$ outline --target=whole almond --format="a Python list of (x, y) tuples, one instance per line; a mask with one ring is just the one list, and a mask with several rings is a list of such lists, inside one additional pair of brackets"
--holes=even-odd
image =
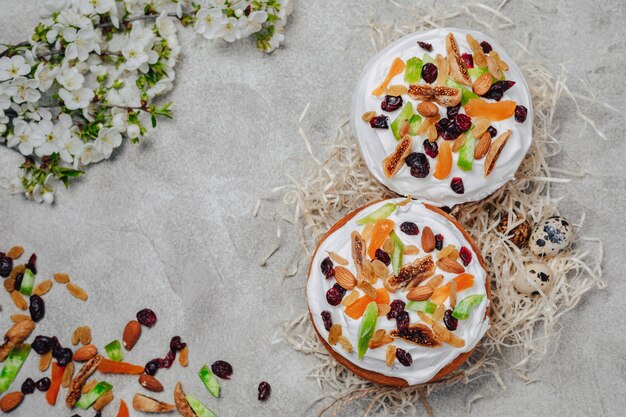
[(423, 101), (425, 102), (421, 102), (417, 107), (417, 110), (419, 114), (425, 117), (430, 117), (434, 116), (439, 113), (439, 111), (438, 107), (434, 103), (426, 101)]
[(342, 287), (347, 290), (354, 288), (356, 284), (356, 279), (354, 275), (346, 267), (338, 266), (333, 269), (335, 269), (335, 278), (338, 284)]
[(474, 155), (474, 159), (478, 160), (482, 159), (488, 152), (491, 145), (491, 134), (488, 132), (484, 132), (476, 145)]
[(20, 246), (17, 246), (13, 247), (8, 251), (6, 255), (10, 258), (14, 260), (20, 257), (24, 252), (24, 248)]
[(128, 322), (124, 330), (123, 335), (123, 344), (126, 350), (130, 351), (135, 345), (139, 338), (141, 334), (141, 325), (137, 320), (133, 320)]
[(0, 410), (5, 413), (7, 413), (13, 410), (19, 406), (23, 400), (24, 396), (22, 392), (17, 391), (13, 392), (7, 394), (0, 399)]
[(426, 253), (428, 253), (432, 252), (435, 248), (436, 243), (434, 234), (429, 226), (425, 226), (422, 232), (421, 244), (423, 249)]
[(73, 360), (77, 362), (84, 362), (94, 357), (97, 353), (97, 347), (92, 344), (83, 346), (75, 351), (73, 355)]
[(474, 93), (480, 96), (486, 94), (489, 90), (492, 84), (493, 78), (492, 73), (486, 72), (477, 78), (472, 85), (472, 89)]
[(40, 296), (44, 295), (45, 294), (51, 289), (52, 285), (52, 281), (50, 280), (45, 280), (41, 282), (33, 289), (33, 294)]
[(70, 282), (70, 278), (68, 274), (62, 273), (55, 273), (53, 276), (54, 280), (58, 282), (59, 283), (66, 283)]
[(407, 299), (414, 301), (423, 301), (428, 299), (432, 296), (433, 292), (433, 288), (429, 286), (418, 286), (411, 289), (407, 294)]
[(139, 377), (139, 382), (141, 386), (150, 391), (155, 392), (162, 392), (164, 388), (158, 380), (152, 376), (145, 374), (141, 374)]
[(449, 258), (443, 258), (439, 260), (436, 263), (439, 268), (445, 272), (460, 274), (465, 271), (464, 267), (456, 261)]

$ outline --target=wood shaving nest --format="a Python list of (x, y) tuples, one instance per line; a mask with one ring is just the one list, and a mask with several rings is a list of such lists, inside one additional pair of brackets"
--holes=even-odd
[[(528, 382), (532, 380), (530, 374), (558, 344), (561, 317), (576, 307), (587, 290), (606, 287), (602, 274), (602, 244), (600, 240), (578, 236), (576, 244), (570, 250), (547, 261), (557, 278), (554, 289), (547, 297), (529, 299), (518, 294), (513, 287), (512, 278), (525, 262), (534, 260), (528, 249), (521, 250), (496, 230), (501, 218), (507, 218), (510, 224), (520, 217), (536, 222), (545, 217), (558, 214), (558, 199), (551, 197), (550, 186), (552, 182), (569, 182), (570, 178), (586, 174), (549, 166), (549, 158), (560, 153), (562, 148), (557, 116), (563, 99), (571, 100), (578, 112), (581, 123), (589, 127), (602, 139), (607, 138), (582, 111), (578, 101), (602, 105), (595, 97), (572, 93), (565, 83), (567, 76), (563, 68), (560, 74), (554, 75), (543, 62), (528, 53), (521, 43), (508, 42), (520, 46), (517, 60), (529, 84), (534, 108), (534, 141), (514, 180), (483, 201), (454, 207), (453, 214), (475, 239), (485, 258), (491, 279), (493, 300), (491, 328), (466, 364), (443, 381), (420, 388), (391, 388), (374, 385), (358, 377), (333, 360), (316, 336), (306, 313), (284, 324), (278, 339), (288, 342), (294, 349), (319, 358), (321, 362), (310, 372), (328, 398), (333, 400), (321, 413), (335, 415), (351, 403), (351, 409), (363, 407), (363, 416), (375, 412), (392, 415), (413, 412), (420, 401), (429, 415), (433, 413), (426, 396), (438, 385), (467, 382), (489, 375), (504, 387), (502, 375), (506, 370)], [(292, 222), (296, 227), (304, 258), (310, 257), (318, 241), (333, 224), (349, 212), (369, 202), (396, 196), (371, 176), (345, 120), (340, 126), (337, 137), (330, 144), (328, 157), (322, 161), (314, 156), (304, 132), (300, 131), (313, 160), (313, 167), (299, 180), (290, 177), (291, 183), (279, 189), (286, 191), (282, 202), (293, 210)], [(466, 27), (481, 26), (482, 30), (504, 40), (507, 30), (513, 23), (497, 9), (477, 3), (450, 9), (455, 12), (417, 10), (406, 15), (416, 16), (407, 24), (395, 22), (387, 24), (372, 23), (371, 40), (373, 49), (378, 50), (401, 36), (443, 25)], [(576, 227), (579, 231), (584, 221), (584, 211)]]

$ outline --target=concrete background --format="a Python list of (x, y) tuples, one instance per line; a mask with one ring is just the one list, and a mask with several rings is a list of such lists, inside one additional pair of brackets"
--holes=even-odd
[[(194, 42), (187, 29), (181, 37), (185, 45), (173, 94), (175, 121), (162, 121), (152, 138), (139, 146), (126, 145), (110, 161), (91, 166), (85, 178), (68, 192), (61, 191), (55, 206), (43, 206), (0, 193), (0, 249), (20, 244), (40, 255), (40, 276), (65, 270), (92, 295), (87, 303), (76, 302), (58, 284), (47, 297), (48, 314), (37, 332), (57, 335), (67, 344), (75, 326), (89, 323), (99, 346), (121, 336), (123, 326), (141, 307), (150, 306), (159, 314), (159, 324), (145, 334), (127, 360), (140, 363), (165, 354), (169, 338), (178, 333), (191, 345), (190, 367), (160, 371), (158, 376), (169, 390), (178, 378), (221, 416), (316, 415), (317, 406), (308, 408), (321, 392), (307, 374), (317, 361), (270, 340), (281, 322), (304, 311), (303, 272), (283, 283), (281, 273), (296, 249), (296, 241), (288, 232), (283, 247), (264, 269), (257, 264), (273, 241), (277, 225), (273, 213), (284, 211), (279, 198), (263, 204), (257, 218), (250, 215), (258, 198), (286, 182), (285, 173), (299, 176), (309, 156), (297, 133), (298, 117), (307, 103), (312, 103), (303, 125), (317, 152), (348, 113), (351, 92), (362, 67), (371, 54), (367, 24), (374, 15), (385, 21), (408, 19), (410, 15), (382, 0), (363, 0), (358, 2), (297, 1), (284, 48), (269, 57), (256, 51), (251, 41), (233, 44)], [(571, 85), (580, 92), (583, 79), (596, 95), (621, 111), (613, 114), (594, 107), (588, 110), (612, 140), (606, 143), (582, 128), (571, 104), (565, 102), (558, 112), (566, 148), (557, 164), (572, 167), (569, 157), (594, 174), (554, 188), (557, 195), (564, 196), (564, 213), (577, 220), (585, 209), (588, 216), (582, 233), (603, 239), (608, 290), (591, 292), (578, 307), (564, 318), (559, 347), (532, 375), (540, 381), (529, 385), (508, 376), (506, 391), (489, 380), (439, 391), (430, 399), (437, 415), (464, 415), (469, 398), (485, 396), (473, 404), (469, 414), (479, 416), (619, 416), (626, 408), (625, 304), (626, 283), (623, 279), (626, 225), (621, 216), (625, 208), (624, 115), (623, 69), (626, 64), (625, 3), (621, 0), (601, 1), (565, 0), (552, 2), (510, 1), (503, 10), (517, 25), (506, 30), (507, 37), (495, 35), (514, 53), (513, 39), (523, 39), (530, 32), (530, 51), (569, 71)], [(26, 38), (37, 19), (38, 1), (3, 0), (0, 13), (0, 39), (14, 43)], [(236, 369), (232, 380), (224, 383), (222, 399), (210, 399), (195, 374), (200, 365), (219, 359), (230, 361)], [(61, 405), (51, 413), (40, 393), (33, 395), (12, 415), (69, 415)], [(128, 378), (112, 378), (117, 398), (129, 399), (140, 388)], [(0, 146), (0, 176), (11, 174), (20, 157)], [(272, 383), (272, 399), (263, 405), (256, 401), (256, 386), (262, 379)], [(0, 294), (0, 327), (6, 328), (13, 309), (5, 293)], [(18, 380), (30, 376), (40, 376), (32, 359)], [(467, 26), (468, 19), (451, 22)], [(115, 406), (104, 413), (112, 417)]]

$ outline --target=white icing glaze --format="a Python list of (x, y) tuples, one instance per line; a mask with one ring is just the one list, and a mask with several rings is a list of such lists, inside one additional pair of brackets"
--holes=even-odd
[[(411, 195), (416, 198), (439, 206), (443, 205), (452, 206), (464, 202), (481, 200), (513, 178), (532, 141), (533, 112), (530, 93), (526, 82), (519, 69), (498, 43), (480, 32), (453, 28), (441, 28), (426, 32), (407, 36), (391, 44), (368, 62), (359, 80), (353, 99), (351, 118), (353, 130), (356, 135), (363, 156), (371, 173), (390, 189), (402, 195)], [(517, 104), (527, 106), (528, 114), (525, 123), (517, 123), (514, 118), (492, 123), (499, 135), (508, 129), (512, 129), (512, 134), (502, 152), (492, 173), (485, 179), (484, 174), (484, 158), (474, 162), (472, 171), (468, 172), (461, 170), (456, 164), (459, 153), (453, 153), (453, 164), (451, 173), (445, 180), (439, 180), (433, 177), (436, 159), (429, 158), (430, 170), (428, 177), (419, 179), (411, 176), (409, 169), (405, 164), (393, 178), (387, 178), (382, 171), (382, 160), (394, 151), (397, 143), (390, 129), (374, 129), (360, 118), (368, 110), (389, 116), (389, 125), (397, 116), (401, 109), (389, 113), (381, 110), (380, 104), (384, 96), (376, 97), (370, 93), (385, 77), (394, 59), (398, 57), (405, 61), (414, 56), (421, 58), (427, 53), (434, 58), (438, 53), (445, 56), (445, 37), (450, 31), (454, 34), (461, 52), (472, 53), (465, 36), (469, 33), (479, 41), (486, 40), (509, 66), (509, 71), (505, 72), (506, 79), (517, 83), (506, 92), (503, 100), (514, 100)], [(450, 187), (451, 177), (462, 177), (466, 193), (461, 195), (454, 193)], [(424, 136), (413, 136), (413, 152), (423, 152)], [(389, 85), (399, 84), (406, 85), (403, 72), (392, 79)], [(432, 43), (433, 51), (427, 52), (417, 45), (417, 41)], [(408, 99), (413, 102), (414, 110), (418, 102), (403, 95), (405, 105)], [(440, 106), (440, 116), (445, 117), (446, 109)]]
[[(413, 362), (410, 367), (406, 367), (395, 361), (391, 368), (385, 364), (386, 345), (377, 349), (369, 349), (363, 358), (359, 361), (356, 351), (359, 327), (362, 319), (354, 320), (344, 314), (344, 306), (331, 306), (325, 299), (326, 291), (336, 283), (336, 279), (326, 279), (320, 269), (321, 261), (332, 251), (349, 260), (348, 268), (356, 275), (356, 271), (351, 254), (351, 232), (355, 230), (361, 231), (364, 226), (356, 224), (357, 220), (374, 211), (386, 203), (403, 201), (401, 199), (392, 199), (377, 203), (365, 209), (323, 241), (316, 252), (307, 286), (307, 294), (308, 302), (315, 326), (324, 339), (328, 340), (329, 332), (325, 330), (320, 313), (325, 310), (330, 312), (334, 323), (341, 324), (344, 336), (348, 337), (354, 348), (352, 353), (348, 353), (338, 344), (332, 347), (336, 352), (361, 368), (380, 373), (387, 376), (402, 378), (410, 385), (424, 383), (430, 380), (445, 366), (462, 353), (472, 350), (483, 336), (489, 327), (489, 320), (484, 315), (489, 302), (487, 297), (477, 306), (473, 308), (470, 317), (466, 320), (460, 320), (455, 334), (466, 341), (464, 348), (455, 348), (446, 344), (436, 348), (427, 348), (398, 339), (392, 343), (412, 354)], [(485, 284), (486, 272), (481, 266), (474, 251), (459, 229), (446, 218), (428, 209), (420, 202), (414, 201), (408, 205), (398, 209), (388, 218), (395, 222), (395, 230), (406, 246), (412, 244), (420, 248), (420, 254), (404, 256), (403, 264), (407, 264), (415, 259), (426, 255), (421, 246), (421, 234), (424, 226), (429, 226), (435, 234), (440, 233), (444, 235), (444, 245), (453, 244), (459, 248), (465, 245), (472, 253), (472, 260), (465, 271), (475, 276), (474, 286), (459, 293), (457, 299), (460, 300), (471, 294), (486, 294)], [(399, 228), (403, 221), (412, 221), (418, 225), (420, 232), (417, 236), (410, 236), (401, 232)], [(396, 320), (384, 316), (378, 317), (376, 329), (392, 330), (396, 328)], [(396, 299), (407, 301), (404, 290), (390, 294), (390, 302)], [(444, 275), (444, 284), (456, 276), (438, 269), (436, 273)], [(409, 311), (410, 324), (421, 322), (416, 312)], [(384, 287), (380, 278), (374, 286), (378, 288)], [(435, 261), (437, 251), (431, 253)], [(449, 309), (449, 299), (445, 304)]]

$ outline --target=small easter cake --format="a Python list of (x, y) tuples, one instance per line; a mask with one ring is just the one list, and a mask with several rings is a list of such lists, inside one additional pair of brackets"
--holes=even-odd
[(307, 286), (307, 295), (310, 318), (320, 339), (337, 361), (359, 376), (381, 384), (400, 386), (415, 385), (439, 380), (463, 364), (489, 328), (490, 291), (484, 263), (474, 242), (456, 221), (438, 208), (407, 198), (396, 198), (367, 205), (349, 214), (334, 225), (319, 243), (310, 265)]
[(450, 28), (442, 28), (406, 36), (384, 49), (367, 64), (358, 82), (353, 99), (351, 120), (362, 154), (371, 173), (388, 188), (401, 195), (414, 197), (439, 206), (448, 206), (483, 199), (512, 179), (531, 144), (533, 117), (529, 88), (519, 69), (498, 43), (480, 32)]

